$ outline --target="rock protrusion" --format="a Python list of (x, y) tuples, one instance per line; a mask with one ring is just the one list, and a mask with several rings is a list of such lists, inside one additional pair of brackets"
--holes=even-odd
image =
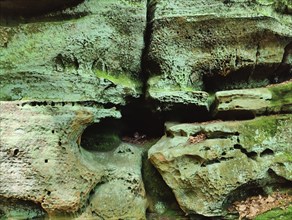
[(220, 91), (215, 93), (215, 105), (213, 113), (215, 117), (223, 118), (228, 119), (253, 118), (257, 115), (263, 115), (279, 113), (292, 113), (292, 81), (288, 81), (281, 84), (277, 84), (264, 88), (234, 90)]
[(248, 196), (248, 194), (241, 194), (242, 190), (236, 191), (241, 187), (245, 188), (247, 192), (251, 192), (255, 189), (259, 188), (265, 191), (271, 186), (276, 183), (280, 184), (286, 181), (287, 183), (292, 180), (291, 171), (291, 148), (292, 144), (291, 137), (292, 133), (291, 124), (292, 120), (291, 115), (277, 115), (273, 116), (258, 117), (252, 120), (240, 121), (232, 121), (228, 122), (218, 121), (202, 123), (168, 125), (166, 135), (149, 150), (149, 159), (158, 170), (167, 184), (173, 191), (182, 210), (188, 214), (200, 214), (206, 216), (221, 216), (225, 214), (226, 203), (231, 203), (242, 196)]

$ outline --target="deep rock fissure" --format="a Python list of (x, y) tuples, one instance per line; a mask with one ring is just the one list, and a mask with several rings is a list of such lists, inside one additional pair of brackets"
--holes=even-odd
[(152, 31), (153, 25), (153, 24), (152, 20), (154, 15), (154, 11), (156, 2), (152, 0), (147, 0), (146, 25), (143, 38), (144, 40), (144, 46), (141, 57), (141, 63), (140, 61), (141, 67), (141, 72), (140, 77), (142, 81), (143, 84), (142, 89), (142, 96), (145, 100), (146, 97), (147, 89), (147, 84), (150, 74), (150, 69), (153, 69), (154, 64), (149, 61), (148, 54), (150, 46), (153, 30)]

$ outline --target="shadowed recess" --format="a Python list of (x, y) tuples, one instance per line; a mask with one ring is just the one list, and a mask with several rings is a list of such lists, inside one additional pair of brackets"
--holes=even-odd
[(85, 0), (49, 0), (51, 1), (45, 0), (1, 0), (0, 2), (0, 6), (1, 14), (4, 15), (10, 15), (14, 16), (21, 15), (28, 16), (37, 15), (53, 11), (62, 10), (69, 7), (75, 6), (80, 3), (84, 1)]

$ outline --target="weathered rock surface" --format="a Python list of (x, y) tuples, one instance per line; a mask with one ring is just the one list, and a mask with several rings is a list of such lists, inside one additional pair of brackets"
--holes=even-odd
[(277, 84), (264, 88), (249, 89), (235, 90), (220, 91), (215, 93), (215, 105), (214, 115), (218, 117), (231, 117), (235, 118), (241, 116), (239, 115), (253, 116), (265, 114), (282, 113), (292, 113), (292, 81), (281, 84)]
[[(186, 214), (201, 214), (207, 216), (223, 216), (228, 205), (250, 193), (267, 192), (292, 181), (292, 129), (291, 82), (265, 87), (268, 83), (280, 83), (292, 77), (292, 6), (290, 0), (205, 0), (172, 0), (50, 0), (0, 0), (0, 219), (53, 218), (66, 217), (78, 219), (145, 219), (146, 208), (154, 216), (167, 213), (173, 208), (175, 218), (182, 213), (176, 201)], [(142, 152), (146, 153), (149, 146), (164, 130), (163, 123), (168, 120), (177, 122), (210, 120), (214, 109), (214, 117), (238, 119), (243, 113), (253, 117), (274, 113), (283, 115), (260, 116), (248, 121), (219, 121), (189, 124), (167, 124), (166, 135), (150, 149), (149, 157), (157, 170), (144, 160), (142, 165)], [(147, 185), (147, 197), (143, 184)], [(246, 89), (223, 91), (235, 88)], [(141, 172), (143, 167), (144, 184)], [(138, 147), (131, 143), (144, 145)]]
[(107, 167), (107, 176), (105, 179), (106, 182), (99, 185), (95, 188), (95, 192), (91, 196), (90, 202), (84, 214), (80, 216), (80, 219), (84, 219), (84, 217), (92, 216), (96, 219), (145, 219), (146, 213), (147, 203), (145, 191), (141, 173), (142, 160), (142, 151), (136, 147), (126, 143), (122, 143), (119, 147), (112, 152), (94, 154), (94, 160), (97, 161)]
[(228, 204), (233, 202), (254, 189), (266, 190), (276, 183), (280, 184), (286, 181), (292, 181), (292, 176), (291, 169), (292, 163), (291, 159), (292, 141), (292, 115), (276, 115), (259, 117), (253, 120), (224, 122), (220, 121), (201, 123), (188, 124), (168, 125), (167, 130), (167, 136), (165, 136), (149, 150), (149, 158), (154, 165), (159, 171), (168, 185), (170, 186), (174, 193), (181, 208), (188, 214), (196, 213), (208, 216), (219, 216), (224, 214), (225, 209)]
[(146, 25), (146, 1), (101, 1), (89, 0), (73, 8), (40, 17), (23, 20), (13, 20), (9, 17), (1, 18), (0, 35), (0, 75), (1, 87), (0, 100), (15, 100), (26, 99), (82, 101), (92, 100), (104, 103), (124, 104), (126, 96), (138, 97), (141, 93), (141, 84), (137, 79), (140, 72), (140, 61), (144, 44), (143, 35)]
[[(242, 80), (247, 84), (243, 86), (254, 86), (267, 83), (264, 79), (269, 78), (282, 61), (285, 46), (292, 41), (292, 20), (291, 16), (278, 9), (277, 1), (251, 1), (247, 0), (225, 1), (220, 0), (196, 1), (182, 0), (184, 1), (161, 0), (163, 1), (153, 1), (152, 34), (149, 50), (149, 57), (151, 77), (160, 77), (157, 83), (151, 86), (155, 88), (163, 88), (171, 90), (190, 88), (194, 90), (201, 90), (205, 88), (212, 90), (218, 88), (223, 89), (227, 87), (239, 87)], [(292, 5), (286, 1), (287, 9)], [(227, 79), (229, 84), (224, 84)]]
[(172, 106), (183, 105), (202, 107), (208, 111), (209, 109), (210, 104), (209, 99), (210, 97), (208, 93), (203, 91), (195, 91), (189, 88), (187, 88), (184, 90), (180, 90), (179, 88), (175, 89), (173, 87), (173, 90), (166, 88), (164, 88), (162, 83), (159, 87), (158, 84), (160, 83), (159, 80), (161, 80), (157, 77), (152, 77), (148, 82), (148, 90), (147, 97), (154, 100), (158, 102), (161, 107), (165, 106), (165, 108), (171, 108)]
[[(1, 102), (0, 109), (0, 121), (1, 125), (0, 136), (0, 200), (13, 202), (17, 198), (15, 206), (21, 209), (17, 203), (31, 202), (38, 205), (40, 209), (37, 213), (41, 213), (42, 209), (51, 216), (65, 213), (78, 215), (92, 202), (91, 210), (98, 215), (115, 218), (123, 216), (141, 219), (145, 218), (146, 203), (144, 189), (141, 174), (141, 152), (134, 147), (123, 144), (113, 152), (102, 153), (85, 151), (80, 144), (80, 137), (83, 131), (89, 124), (107, 117), (120, 117), (120, 113), (114, 109), (105, 109), (97, 105), (86, 106), (75, 103), (21, 102)], [(95, 202), (108, 196), (107, 206), (96, 206)], [(121, 194), (126, 197), (122, 204), (126, 206), (116, 207), (116, 202), (121, 199)], [(1, 212), (8, 212), (6, 203), (0, 203)], [(110, 192), (103, 190), (113, 185), (117, 188)], [(6, 214), (11, 217), (11, 212)], [(119, 194), (114, 191), (119, 190)]]

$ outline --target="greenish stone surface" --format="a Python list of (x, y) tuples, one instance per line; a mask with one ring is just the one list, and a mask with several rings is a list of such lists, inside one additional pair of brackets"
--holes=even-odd
[[(195, 90), (214, 89), (214, 84), (222, 89), (233, 87), (239, 87), (252, 85), (257, 86), (266, 84), (265, 79), (271, 76), (277, 67), (282, 61), (285, 46), (292, 40), (291, 28), (292, 22), (291, 16), (276, 10), (276, 3), (252, 1), (223, 1), (219, 0), (197, 1), (173, 1), (164, 0), (160, 1), (153, 1), (152, 28), (153, 32), (149, 50), (149, 60), (153, 68), (149, 67), (152, 75), (161, 77), (158, 83), (161, 88), (178, 87), (182, 90), (189, 88)], [(214, 80), (211, 84), (209, 79)], [(228, 79), (230, 83), (225, 84)]]
[(213, 114), (216, 116), (223, 117), (234, 116), (248, 113), (253, 116), (257, 115), (279, 113), (292, 113), (292, 80), (281, 84), (277, 84), (264, 88), (233, 90), (221, 91), (215, 93), (215, 108)]
[[(260, 188), (264, 191), (275, 184), (281, 184), (292, 180), (291, 171), (291, 150), (292, 142), (291, 115), (287, 115), (279, 115), (259, 117), (252, 120), (223, 122), (224, 121), (218, 121), (202, 123), (184, 124), (168, 124), (167, 127), (166, 135), (151, 148), (148, 153), (150, 160), (159, 171), (167, 184), (173, 191), (181, 208), (188, 214), (200, 214), (206, 216), (220, 216), (225, 214), (225, 206), (241, 198), (239, 196), (248, 196), (248, 191), (252, 192), (253, 189)], [(240, 189), (245, 188), (246, 195)]]
[(82, 214), (75, 219), (86, 219), (140, 219), (138, 220), (146, 219), (146, 212), (147, 204), (146, 195), (142, 178), (141, 168), (142, 164), (142, 150), (135, 146), (127, 143), (121, 143), (114, 151), (101, 153), (102, 152), (94, 152), (82, 151), (82, 153), (93, 166), (98, 166), (103, 165), (105, 168), (105, 174), (103, 178), (103, 181), (96, 185), (92, 192), (88, 201), (89, 203)]
[(125, 104), (125, 97), (139, 97), (141, 93), (141, 86), (139, 81), (140, 67), (140, 59), (144, 45), (143, 35), (146, 25), (146, 1), (138, 1), (134, 3), (130, 1), (98, 1), (90, 0), (71, 8), (61, 11), (41, 16), (37, 18), (1, 17), (0, 34), (0, 73), (1, 87), (0, 100), (16, 100), (29, 99), (42, 100), (46, 99), (53, 100), (85, 101), (92, 100), (103, 103)]
[[(101, 119), (109, 117), (120, 118), (120, 113), (114, 109), (106, 109), (97, 105), (92, 105), (88, 107), (74, 103), (74, 107), (71, 103), (26, 102), (18, 102), (0, 102), (0, 120), (1, 124), (0, 135), (0, 175), (0, 194), (2, 198), (18, 198), (22, 201), (30, 201), (40, 205), (49, 215), (60, 212), (71, 213), (77, 212), (83, 205), (87, 198), (90, 191), (94, 185), (100, 182), (104, 173), (102, 164), (94, 168), (88, 164), (87, 158), (82, 157), (80, 150), (79, 139), (83, 131), (90, 123), (97, 122)], [(18, 117), (11, 117), (13, 115)]]
[(210, 102), (211, 98), (209, 94), (207, 92), (201, 91), (196, 91), (191, 88), (186, 88), (182, 89), (179, 87), (171, 87), (166, 86), (160, 81), (161, 77), (153, 77), (148, 80), (148, 86), (147, 97), (158, 102), (160, 106), (166, 106), (166, 108), (171, 108), (171, 106), (182, 105), (188, 105), (198, 107), (202, 107), (206, 109), (207, 110), (209, 110)]
[[(282, 82), (291, 78), (292, 52), (292, 33), (291, 0), (193, 0), (71, 0), (39, 0), (0, 0), (0, 38), (0, 219), (30, 219), (34, 218), (65, 219), (176, 219), (231, 218), (235, 213), (227, 213), (226, 208), (233, 202), (257, 193), (268, 193), (292, 182), (292, 113), (291, 81), (263, 87), (270, 83)], [(271, 219), (290, 215), (285, 212), (281, 214), (275, 212), (261, 215)], [(221, 121), (193, 122), (217, 118), (223, 112), (223, 120), (231, 119), (236, 121)], [(166, 122), (165, 135), (155, 144), (154, 139), (163, 133), (163, 122), (169, 120), (177, 122)], [(186, 121), (195, 123), (181, 124)]]

